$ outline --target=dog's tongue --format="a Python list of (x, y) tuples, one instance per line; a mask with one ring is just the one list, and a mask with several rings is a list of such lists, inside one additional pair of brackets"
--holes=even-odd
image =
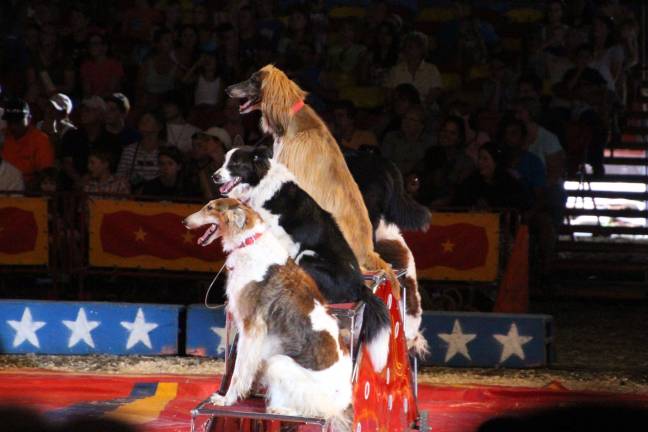
[(202, 245), (216, 229), (216, 225), (214, 224), (213, 223), (197, 241), (197, 244)]
[(220, 193), (224, 195), (230, 192), (237, 183), (238, 178), (233, 180), (229, 181), (222, 185), (219, 189)]

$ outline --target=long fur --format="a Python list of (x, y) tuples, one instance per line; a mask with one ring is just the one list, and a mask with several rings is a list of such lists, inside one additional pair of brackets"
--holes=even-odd
[[(274, 137), (274, 158), (286, 166), (295, 176), (300, 185), (323, 209), (332, 214), (360, 264), (365, 270), (384, 270), (392, 282), (395, 297), (399, 298), (398, 284), (390, 265), (374, 252), (373, 232), (368, 213), (359, 189), (348, 169), (338, 145), (325, 124), (313, 109), (306, 104), (295, 113), (292, 108), (306, 97), (306, 93), (280, 70), (268, 64), (252, 76), (251, 80), (260, 80), (260, 94), (255, 94), (257, 106), (262, 112), (262, 128)], [(245, 97), (245, 89), (254, 83), (244, 82), (228, 87), (227, 92), (231, 97)]]
[[(210, 202), (199, 211), (187, 217), (183, 223), (191, 230), (206, 225), (210, 226), (199, 242), (205, 246), (222, 235), (224, 250), (229, 253), (225, 263), (229, 271), (226, 289), (228, 300), (228, 310), (234, 318), (239, 334), (238, 352), (230, 385), (224, 397), (216, 392), (211, 398), (213, 404), (229, 406), (248, 395), (257, 376), (266, 387), (267, 410), (278, 414), (322, 417), (336, 424), (351, 424), (347, 416), (352, 397), (351, 378), (352, 363), (348, 350), (342, 345), (337, 320), (327, 311), (326, 304), (312, 279), (293, 261), (256, 212), (234, 199), (218, 199)], [(350, 430), (346, 426), (339, 432)]]
[(269, 152), (264, 148), (243, 147), (230, 150), (227, 154), (223, 166), (214, 173), (213, 178), (221, 187), (221, 191), (231, 197), (245, 202), (261, 216), (291, 256), (315, 281), (326, 300), (331, 303), (342, 303), (363, 301), (365, 305), (363, 323), (361, 333), (370, 350), (372, 363), (376, 371), (380, 372), (386, 364), (389, 349), (388, 340), (390, 333), (390, 318), (385, 304), (373, 294), (364, 283), (357, 260), (332, 216), (324, 210), (298, 185), (294, 176), (285, 166), (270, 158)]

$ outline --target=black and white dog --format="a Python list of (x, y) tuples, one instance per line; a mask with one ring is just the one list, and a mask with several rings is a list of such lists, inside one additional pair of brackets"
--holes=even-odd
[(213, 174), (213, 180), (220, 185), (220, 191), (223, 195), (241, 200), (257, 211), (296, 262), (314, 279), (326, 300), (331, 303), (355, 302), (361, 300), (366, 304), (363, 319), (362, 335), (368, 347), (373, 367), (380, 372), (385, 366), (389, 349), (390, 319), (385, 304), (373, 294), (363, 281), (359, 264), (331, 214), (322, 209), (297, 183), (292, 173), (283, 165), (271, 159), (271, 151), (263, 147), (241, 147), (229, 151), (222, 167)]
[(404, 330), (408, 345), (423, 357), (428, 353), (427, 341), (419, 330), (422, 319), (421, 298), (418, 287), (416, 268), (413, 255), (402, 236), (401, 229), (413, 231), (425, 231), (430, 223), (431, 217), (430, 210), (418, 203), (406, 193), (402, 174), (394, 163), (383, 157), (368, 151), (356, 150), (345, 150), (344, 155), (347, 165), (363, 196), (374, 231), (374, 246), (379, 255), (396, 269), (406, 270), (400, 284), (404, 287), (406, 300)]

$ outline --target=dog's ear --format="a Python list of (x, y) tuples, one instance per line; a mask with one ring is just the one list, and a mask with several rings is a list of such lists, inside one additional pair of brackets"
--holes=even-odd
[(245, 210), (239, 207), (236, 207), (230, 211), (230, 218), (231, 222), (235, 225), (238, 230), (242, 229), (245, 225), (247, 218)]
[(261, 145), (254, 149), (253, 158), (253, 162), (257, 163), (258, 162), (265, 161), (271, 158), (272, 156), (272, 150), (265, 146)]

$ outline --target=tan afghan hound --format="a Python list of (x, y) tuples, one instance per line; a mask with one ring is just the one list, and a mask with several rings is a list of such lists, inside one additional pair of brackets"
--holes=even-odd
[[(243, 100), (238, 110), (244, 114), (258, 109), (262, 112), (261, 127), (274, 138), (273, 158), (288, 167), (295, 176), (300, 186), (324, 209), (332, 214), (360, 264), (367, 271), (384, 270), (392, 282), (395, 298), (401, 298), (392, 266), (374, 251), (372, 224), (360, 190), (348, 168), (339, 146), (326, 125), (315, 111), (303, 102), (307, 94), (280, 70), (272, 65), (267, 65), (255, 73), (246, 81), (228, 87), (226, 91), (230, 97)], [(423, 351), (425, 339), (417, 332), (421, 312), (419, 304), (416, 310), (416, 329), (407, 329), (409, 343), (416, 345), (417, 351)], [(416, 288), (413, 293), (407, 292), (408, 299), (421, 299)]]

